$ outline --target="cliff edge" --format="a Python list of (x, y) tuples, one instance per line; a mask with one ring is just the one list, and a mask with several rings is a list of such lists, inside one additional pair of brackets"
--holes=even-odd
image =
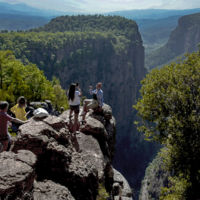
[(0, 156), (1, 167), (0, 174), (0, 198), (12, 200), (19, 198), (24, 199), (29, 198), (43, 200), (41, 199), (50, 200), (60, 199), (73, 200), (93, 200), (98, 199), (100, 185), (104, 186), (109, 195), (106, 199), (119, 199), (121, 194), (123, 200), (131, 200), (132, 192), (128, 183), (122, 175), (111, 166), (115, 151), (116, 121), (112, 115), (112, 111), (109, 105), (104, 104), (102, 113), (96, 113), (90, 109), (86, 116), (86, 123), (79, 125), (79, 132), (74, 136), (71, 135), (72, 124), (74, 119), (69, 120), (69, 110), (65, 111), (59, 116), (49, 116), (45, 118), (40, 118), (32, 117), (29, 123), (20, 126), (18, 136), (14, 139), (14, 143), (10, 151), (1, 153)]

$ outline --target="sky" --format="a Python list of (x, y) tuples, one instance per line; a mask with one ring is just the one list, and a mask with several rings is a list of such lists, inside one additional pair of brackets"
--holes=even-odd
[(100, 13), (105, 13), (109, 12), (125, 10), (142, 9), (147, 9), (151, 8), (158, 9), (179, 9), (177, 10), (187, 9), (200, 8), (200, 0), (27, 0), (0, 0), (0, 2), (5, 2), (13, 4), (24, 3), (36, 8), (47, 9), (55, 10), (60, 11), (69, 11), (85, 13), (91, 13), (91, 14), (95, 13), (99, 14)]

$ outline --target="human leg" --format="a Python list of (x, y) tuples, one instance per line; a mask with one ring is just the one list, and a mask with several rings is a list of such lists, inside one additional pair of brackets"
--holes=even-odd
[[(83, 110), (81, 114), (79, 115), (81, 116), (85, 116), (88, 110), (87, 107), (88, 104), (92, 102), (92, 99), (85, 99), (83, 102)], [(84, 119), (86, 118), (84, 117), (83, 117)]]
[(78, 122), (78, 114), (80, 113), (75, 113), (75, 116), (73, 129), (73, 133), (77, 132), (76, 131), (77, 126)]
[(72, 111), (70, 108), (69, 119), (71, 119), (73, 111), (73, 109)]
[[(99, 104), (98, 100), (94, 100), (93, 98), (93, 100), (89, 102), (86, 106), (86, 110), (89, 111), (87, 110), (91, 109), (95, 108), (99, 106)], [(82, 119), (84, 122), (85, 118), (87, 112), (85, 112), (83, 116), (83, 119)]]
[(6, 151), (9, 151), (12, 143), (11, 135), (8, 133), (8, 146)]
[(2, 140), (3, 147), (1, 152), (6, 151), (8, 147), (8, 139), (3, 141)]

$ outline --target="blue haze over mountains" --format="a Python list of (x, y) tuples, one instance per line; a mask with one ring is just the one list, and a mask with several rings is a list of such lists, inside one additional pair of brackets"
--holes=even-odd
[[(144, 44), (149, 46), (146, 49), (146, 53), (160, 47), (166, 43), (168, 39), (171, 32), (175, 29), (178, 24), (178, 19), (182, 16), (195, 13), (200, 12), (200, 8), (195, 9), (179, 10), (150, 9), (134, 10), (117, 11), (108, 13), (101, 13), (106, 16), (109, 15), (119, 15), (129, 19), (133, 19), (137, 22)], [(88, 13), (77, 13), (72, 11), (70, 12), (63, 12), (52, 10), (44, 10), (31, 7), (24, 3), (18, 4), (11, 4), (3, 2), (0, 2), (0, 30), (26, 30), (38, 27), (43, 26), (49, 22), (53, 18), (63, 15), (67, 15), (90, 14)]]

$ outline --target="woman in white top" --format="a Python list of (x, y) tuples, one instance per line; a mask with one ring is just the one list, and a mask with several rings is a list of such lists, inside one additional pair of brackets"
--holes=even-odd
[[(79, 89), (79, 84), (77, 83), (76, 85), (72, 83), (70, 86), (68, 94), (68, 98), (70, 107), (70, 110), (69, 119), (71, 119), (73, 111), (75, 114), (73, 130), (74, 135), (76, 132), (76, 127), (77, 127), (79, 111), (80, 101), (79, 97), (82, 96), (82, 92), (80, 88)], [(76, 91), (76, 87), (78, 90), (80, 91)]]

